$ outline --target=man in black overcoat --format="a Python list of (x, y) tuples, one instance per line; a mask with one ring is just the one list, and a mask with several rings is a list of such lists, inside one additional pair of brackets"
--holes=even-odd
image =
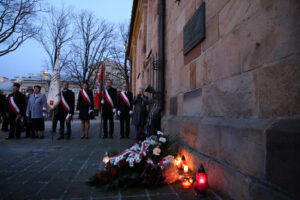
[(21, 132), (22, 128), (22, 124), (24, 123), (24, 119), (26, 108), (26, 104), (25, 97), (26, 96), (19, 92), (20, 84), (18, 83), (14, 83), (13, 86), (13, 93), (12, 93), (8, 95), (7, 104), (6, 109), (7, 107), (7, 114), (9, 121), (10, 127), (9, 136), (5, 139), (11, 139), (15, 138), (19, 140)]
[(129, 138), (130, 130), (130, 117), (133, 113), (132, 108), (133, 110), (132, 102), (133, 96), (131, 92), (129, 90), (128, 92), (128, 87), (127, 83), (124, 83), (122, 86), (122, 91), (119, 93), (118, 98), (117, 113), (120, 118), (120, 129), (121, 139), (124, 138), (124, 121), (126, 130), (125, 132), (126, 138)]
[(109, 134), (110, 138), (113, 138), (114, 126), (113, 116), (116, 111), (117, 103), (117, 93), (116, 89), (112, 87), (112, 81), (109, 79), (107, 79), (105, 85), (105, 87), (103, 93), (101, 102), (102, 106), (102, 110), (103, 126), (103, 130), (104, 134), (103, 138), (107, 138), (108, 134), (107, 120), (108, 122), (109, 120)]

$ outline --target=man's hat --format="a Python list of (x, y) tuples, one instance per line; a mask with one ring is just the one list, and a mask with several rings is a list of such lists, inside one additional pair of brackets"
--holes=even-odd
[(38, 90), (41, 90), (41, 86), (39, 85), (35, 85), (34, 88), (36, 87), (40, 89)]
[(31, 91), (35, 90), (32, 88), (34, 87), (28, 86), (26, 91), (33, 90)]
[(14, 83), (13, 86), (15, 86), (19, 88), (20, 88), (20, 84), (18, 83)]

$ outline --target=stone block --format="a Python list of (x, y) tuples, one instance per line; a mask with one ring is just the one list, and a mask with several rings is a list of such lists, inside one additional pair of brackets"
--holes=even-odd
[(206, 9), (205, 11), (206, 13), (206, 18), (209, 19), (214, 16), (217, 15), (230, 0), (207, 0), (205, 1), (206, 5), (205, 4)]
[(202, 97), (201, 99), (202, 94), (202, 90), (203, 89), (200, 88), (184, 93), (184, 98), (183, 111), (183, 115), (190, 116), (197, 116), (201, 115), (202, 107)]
[(203, 107), (203, 115), (208, 116), (250, 116), (255, 114), (257, 109), (256, 108), (257, 104), (255, 96), (256, 94), (253, 74), (251, 72), (245, 73), (239, 76), (235, 76), (203, 87), (203, 93), (202, 97)]
[(290, 194), (296, 199), (300, 199), (300, 193), (298, 185), (299, 185), (300, 173), (299, 167), (300, 159), (299, 155), (300, 149), (299, 142), (300, 144), (300, 119), (285, 119), (279, 121), (272, 126), (266, 130), (266, 138), (267, 142), (266, 151), (266, 178), (274, 184), (279, 186)]
[(192, 62), (190, 65), (190, 89), (192, 90), (196, 88), (196, 62)]
[(185, 15), (185, 22), (186, 22), (192, 17), (196, 10), (196, 1), (194, 0), (189, 0), (191, 1), (187, 1), (184, 9)]
[(259, 116), (291, 116), (300, 114), (300, 92), (300, 60), (298, 59), (296, 60), (290, 59), (255, 71), (255, 75), (257, 80), (256, 85), (258, 98), (259, 108)]
[(300, 3), (294, 3), (297, 1), (274, 1), (267, 3), (264, 1), (266, 3), (262, 3), (262, 7), (257, 14), (256, 14), (240, 26), (237, 32), (240, 44), (241, 63), (243, 72), (262, 66), (263, 64), (272, 62), (300, 52), (300, 27), (298, 26), (298, 22), (300, 10)]
[(179, 86), (180, 90), (178, 91), (182, 92), (186, 92), (190, 90), (190, 70), (189, 65), (187, 65), (182, 68), (181, 67), (180, 74), (180, 84)]
[(171, 97), (170, 100), (170, 105), (169, 103), (170, 109), (170, 115), (177, 115), (177, 109), (178, 111), (177, 106), (178, 108), (177, 103), (177, 96), (173, 97)]
[(183, 113), (183, 108), (184, 100), (184, 96), (181, 92), (178, 96), (177, 101), (178, 99), (177, 106), (178, 104), (178, 109), (177, 113), (178, 115), (182, 115)]
[(177, 41), (176, 42), (174, 40), (175, 45), (176, 43), (177, 42), (177, 52), (175, 53), (182, 53), (183, 49), (183, 31), (181, 32), (180, 33), (177, 38)]
[(228, 127), (221, 127), (220, 142), (220, 160), (237, 169), (247, 174), (260, 178), (264, 177), (265, 150), (265, 139), (263, 131), (261, 130), (246, 129), (242, 128), (243, 129)]
[(219, 19), (218, 15), (217, 15), (207, 20), (206, 18), (206, 37), (202, 43), (202, 50), (203, 52), (214, 44), (219, 38)]
[(257, 182), (252, 185), (251, 184), (251, 189), (252, 199), (255, 200), (288, 200), (292, 199), (283, 194), (275, 190), (270, 189), (270, 188), (265, 185), (261, 184)]
[(207, 82), (209, 83), (218, 80), (230, 77), (241, 73), (240, 61), (240, 57), (239, 42), (237, 38), (237, 35), (233, 33), (224, 38), (220, 40), (211, 48), (205, 51), (204, 56), (205, 60), (204, 61), (204, 69), (207, 76)]
[(186, 65), (193, 61), (194, 60), (201, 55), (201, 43), (198, 44), (184, 56), (184, 65)]
[(189, 146), (196, 149), (200, 149), (198, 147), (197, 135), (198, 131), (198, 127), (196, 123), (188, 122), (184, 122), (181, 124), (180, 131), (180, 138), (182, 142), (183, 142)]
[(258, 10), (259, 6), (259, 1), (257, 0), (250, 0), (252, 1), (246, 0), (230, 0), (226, 5), (221, 11), (219, 14), (219, 25), (220, 37), (222, 37), (228, 33), (234, 30), (235, 27), (246, 21)]

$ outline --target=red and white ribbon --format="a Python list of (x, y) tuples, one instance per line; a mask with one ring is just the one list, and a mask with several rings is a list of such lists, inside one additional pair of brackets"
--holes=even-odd
[(141, 145), (141, 149), (140, 154), (142, 156), (146, 156), (148, 147), (149, 147), (150, 143), (149, 143), (145, 141), (143, 141)]
[(114, 105), (112, 100), (106, 88), (105, 89), (105, 98), (108, 103), (112, 109), (113, 107), (114, 109)]
[(70, 112), (70, 108), (68, 104), (63, 95), (63, 92), (61, 92), (61, 103), (65, 110), (69, 113)]
[(128, 108), (130, 109), (130, 102), (125, 93), (123, 92), (125, 91), (121, 91), (120, 94), (121, 97)]
[(43, 107), (42, 110), (43, 113), (47, 112), (47, 108)]
[(71, 120), (72, 116), (72, 114), (68, 113), (66, 117), (66, 120), (69, 121)]
[(133, 149), (128, 149), (119, 154), (115, 156), (111, 157), (109, 158), (111, 159), (109, 159), (111, 163), (114, 163), (115, 159), (122, 158), (124, 158), (125, 155), (133, 153), (135, 154), (139, 153), (135, 150)]
[(13, 96), (9, 97), (9, 104), (14, 113), (17, 115), (20, 113), (20, 110), (14, 101), (13, 97), (11, 97)]
[(173, 160), (169, 158), (170, 159), (164, 159), (157, 164), (162, 170), (166, 164), (171, 163), (172, 163)]
[(91, 104), (91, 102), (88, 95), (87, 94), (83, 88), (81, 91), (81, 94), (85, 100), (88, 104)]

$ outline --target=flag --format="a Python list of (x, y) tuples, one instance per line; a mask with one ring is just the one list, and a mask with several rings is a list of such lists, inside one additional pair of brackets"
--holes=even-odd
[(97, 91), (95, 95), (94, 102), (95, 108), (96, 106), (99, 110), (101, 106), (100, 100), (101, 101), (102, 94), (103, 90), (103, 76), (104, 68), (104, 64), (102, 64), (101, 67), (100, 73), (99, 75), (97, 87)]
[(55, 66), (54, 64), (53, 74), (51, 78), (47, 100), (47, 103), (49, 107), (53, 110), (60, 102), (60, 75), (59, 58), (59, 48), (56, 53)]

